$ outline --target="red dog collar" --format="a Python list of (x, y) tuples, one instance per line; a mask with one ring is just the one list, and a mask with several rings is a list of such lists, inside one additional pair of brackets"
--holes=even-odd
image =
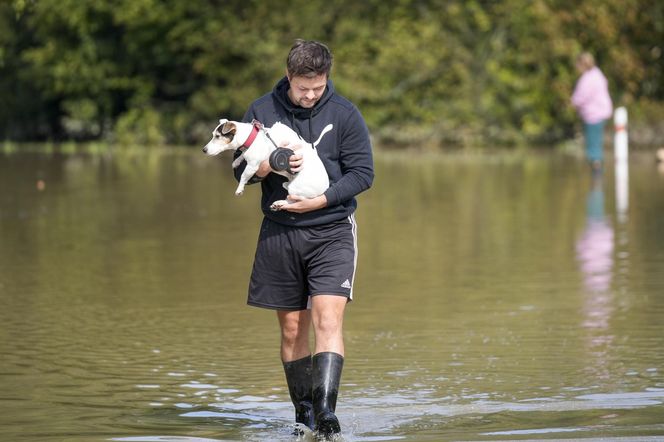
[(247, 139), (240, 148), (242, 149), (246, 149), (250, 147), (252, 145), (256, 138), (259, 132), (263, 126), (259, 121), (253, 119), (252, 124), (252, 130), (249, 135)]

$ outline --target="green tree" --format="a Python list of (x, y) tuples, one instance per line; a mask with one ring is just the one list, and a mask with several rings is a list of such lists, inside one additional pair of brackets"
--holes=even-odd
[(433, 147), (454, 145), (479, 146), (552, 143), (572, 137), (579, 124), (568, 100), (577, 77), (573, 59), (582, 50), (592, 51), (609, 80), (615, 104), (630, 106), (634, 123), (646, 126), (637, 134), (664, 135), (664, 100), (662, 42), (664, 38), (664, 4), (655, 0), (535, 0), (531, 1), (429, 0), (304, 1), (214, 0), (1, 0), (0, 9), (0, 138), (21, 140), (98, 139), (137, 144), (198, 143), (205, 140), (218, 117), (240, 118), (251, 101), (270, 90), (284, 72), (286, 52), (296, 37), (326, 41), (336, 57), (332, 76), (338, 90), (360, 106), (374, 136), (381, 142)]

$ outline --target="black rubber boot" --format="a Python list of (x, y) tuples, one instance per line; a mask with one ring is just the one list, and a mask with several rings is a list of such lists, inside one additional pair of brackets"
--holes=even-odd
[(314, 424), (314, 416), (312, 408), (312, 360), (310, 355), (303, 358), (293, 361), (283, 363), (290, 396), (295, 408), (295, 419), (297, 423), (303, 424), (313, 430)]
[(342, 431), (338, 419), (335, 414), (336, 403), (337, 399), (344, 358), (339, 354), (331, 352), (322, 352), (313, 356), (313, 408), (315, 419), (315, 425), (314, 430), (324, 437), (329, 438)]

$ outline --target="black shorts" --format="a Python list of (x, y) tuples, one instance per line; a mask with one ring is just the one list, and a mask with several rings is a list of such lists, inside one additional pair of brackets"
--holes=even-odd
[(356, 224), (353, 214), (346, 219), (320, 226), (302, 227), (293, 227), (280, 224), (265, 218), (262, 223), (249, 288), (248, 305), (280, 310), (302, 310), (308, 308), (310, 296), (322, 294), (345, 296), (352, 301), (352, 289), (357, 259)]

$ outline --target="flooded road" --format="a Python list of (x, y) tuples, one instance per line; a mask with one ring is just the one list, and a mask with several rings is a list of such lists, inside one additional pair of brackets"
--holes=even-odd
[[(345, 441), (536, 440), (548, 439), (663, 440), (664, 434), (664, 177), (648, 155), (631, 156), (626, 200), (621, 200), (611, 163), (603, 175), (593, 177), (581, 159), (559, 154), (530, 153), (421, 155), (377, 154), (375, 187), (359, 197), (359, 260), (353, 300), (345, 320), (346, 358), (338, 407)], [(275, 313), (245, 306), (247, 285), (260, 221), (258, 187), (249, 188), (242, 197), (235, 197), (228, 156), (210, 158), (195, 149), (106, 154), (0, 153), (0, 437), (9, 441), (290, 441), (292, 410), (279, 357), (279, 338)]]

